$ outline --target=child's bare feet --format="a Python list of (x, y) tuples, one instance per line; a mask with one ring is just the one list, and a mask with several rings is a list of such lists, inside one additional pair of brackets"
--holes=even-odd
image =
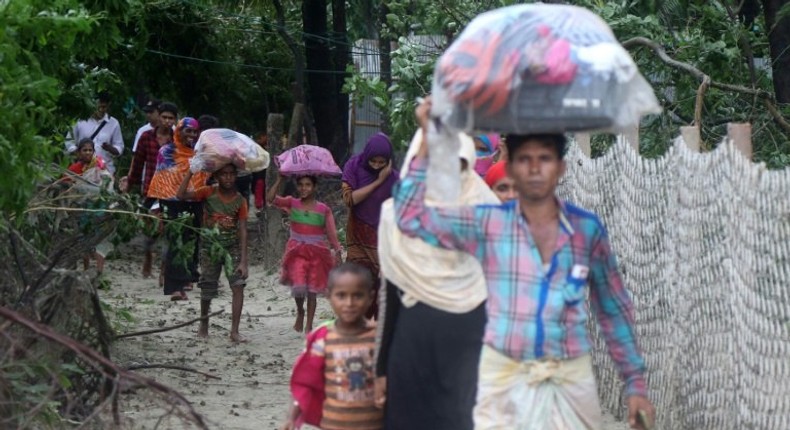
[(232, 342), (237, 343), (245, 343), (249, 342), (249, 340), (238, 333), (231, 333), (230, 336)]
[(312, 322), (308, 322), (305, 327), (305, 332), (307, 333), (311, 333), (313, 328)]
[(197, 335), (201, 338), (208, 338), (208, 325), (203, 323), (200, 323)]
[(304, 326), (304, 312), (299, 312), (297, 315), (295, 323), (293, 327), (295, 331), (300, 333), (303, 332)]

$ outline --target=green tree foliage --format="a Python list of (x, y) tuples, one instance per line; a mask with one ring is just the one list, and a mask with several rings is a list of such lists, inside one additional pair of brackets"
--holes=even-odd
[[(293, 60), (277, 35), (272, 7), (265, 1), (230, 2), (218, 0), (165, 0), (154, 2), (135, 0), (15, 0), (0, 3), (0, 105), (5, 116), (0, 128), (0, 161), (4, 174), (0, 182), (0, 212), (17, 212), (23, 208), (37, 183), (47, 175), (58, 175), (41, 168), (60, 157), (65, 132), (79, 119), (87, 117), (95, 107), (93, 97), (98, 91), (107, 90), (114, 96), (110, 113), (121, 121), (127, 150), (120, 164), (121, 173), (128, 162), (132, 137), (144, 120), (136, 105), (150, 95), (176, 102), (184, 113), (195, 115), (209, 113), (219, 116), (223, 125), (250, 133), (264, 128), (267, 113), (289, 111), (292, 102), (290, 84), (293, 73)], [(289, 11), (298, 11), (298, 2), (288, 2)]]
[[(673, 58), (692, 65), (707, 74), (715, 82), (739, 85), (773, 94), (768, 37), (769, 32), (762, 15), (739, 9), (744, 2), (728, 0), (704, 1), (698, 0), (639, 1), (591, 0), (565, 1), (591, 9), (607, 21), (621, 42), (637, 36), (653, 39)], [(364, 80), (361, 74), (349, 79), (345, 89), (358, 98), (363, 95), (373, 97), (389, 120), (396, 143), (405, 144), (415, 128), (413, 116), (414, 100), (430, 91), (433, 67), (438, 54), (425, 55), (425, 48), (410, 44), (405, 36), (416, 34), (439, 36), (441, 50), (445, 49), (474, 16), (483, 11), (515, 3), (508, 1), (434, 1), (393, 0), (387, 2), (390, 12), (382, 31), (389, 32), (398, 43), (398, 47), (392, 54), (393, 85), (384, 89), (380, 80)], [(702, 121), (702, 136), (707, 148), (715, 147), (725, 135), (727, 122), (749, 122), (753, 124), (754, 158), (774, 167), (790, 164), (790, 142), (787, 131), (782, 129), (765, 107), (761, 99), (752, 95), (711, 88), (706, 91), (703, 101)], [(661, 156), (678, 133), (678, 127), (693, 123), (696, 95), (701, 81), (686, 72), (667, 66), (650, 50), (642, 47), (630, 50), (643, 74), (651, 81), (664, 108), (663, 114), (644, 119), (640, 136), (642, 153), (647, 156)], [(601, 136), (593, 141), (597, 154), (603, 151), (612, 141), (611, 137)], [(790, 109), (780, 106), (786, 115), (790, 113)]]
[(91, 15), (74, 0), (48, 1), (20, 0), (0, 3), (0, 97), (0, 109), (3, 113), (3, 119), (0, 123), (0, 191), (0, 211), (8, 213), (21, 210), (31, 195), (36, 184), (47, 173), (40, 167), (49, 163), (59, 149), (50, 142), (51, 131), (59, 128), (64, 116), (57, 106), (66, 89), (62, 75), (82, 74), (85, 82), (91, 71), (81, 69), (76, 59), (77, 45), (97, 27), (98, 17)]
[(148, 94), (177, 102), (184, 112), (194, 116), (207, 113), (219, 116), (222, 125), (249, 133), (264, 128), (267, 113), (288, 110), (291, 103), (289, 83), (292, 79), (293, 61), (276, 32), (273, 9), (261, 2), (233, 2), (185, 0), (166, 0), (158, 2), (146, 2), (138, 26), (149, 35), (140, 49), (141, 54), (130, 63), (129, 59), (121, 59), (118, 63), (118, 70), (128, 69), (123, 76), (131, 94), (138, 95)]

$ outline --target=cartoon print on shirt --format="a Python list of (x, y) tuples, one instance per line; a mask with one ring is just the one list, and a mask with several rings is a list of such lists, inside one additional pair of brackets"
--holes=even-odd
[(364, 390), (366, 387), (366, 366), (362, 357), (349, 357), (345, 363), (346, 370), (349, 383), (349, 391)]

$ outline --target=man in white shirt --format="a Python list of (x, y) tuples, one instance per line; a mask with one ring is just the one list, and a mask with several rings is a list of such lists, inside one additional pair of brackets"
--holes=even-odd
[(137, 132), (133, 143), (132, 152), (136, 152), (139, 139), (144, 132), (155, 128), (159, 123), (159, 112), (158, 108), (161, 101), (155, 99), (151, 99), (141, 108), (146, 115), (147, 123), (139, 128)]
[(110, 105), (110, 97), (106, 92), (102, 92), (97, 97), (97, 110), (87, 119), (78, 121), (67, 137), (65, 144), (68, 152), (73, 154), (76, 150), (76, 143), (85, 138), (89, 138), (94, 141), (95, 155), (100, 157), (106, 162), (107, 168), (111, 173), (115, 173), (114, 159), (122, 154), (124, 147), (120, 126), (118, 121), (107, 113)]

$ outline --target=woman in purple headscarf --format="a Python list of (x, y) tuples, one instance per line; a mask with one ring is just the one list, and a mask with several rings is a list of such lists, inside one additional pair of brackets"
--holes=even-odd
[[(370, 137), (362, 153), (355, 155), (345, 163), (342, 179), (342, 192), (344, 203), (351, 208), (346, 232), (347, 252), (347, 260), (363, 265), (371, 270), (377, 285), (380, 269), (377, 250), (377, 233), (382, 203), (391, 197), (392, 189), (398, 179), (397, 170), (392, 167), (393, 147), (387, 135), (379, 132)], [(367, 317), (375, 317), (379, 311), (375, 300), (368, 313)]]

